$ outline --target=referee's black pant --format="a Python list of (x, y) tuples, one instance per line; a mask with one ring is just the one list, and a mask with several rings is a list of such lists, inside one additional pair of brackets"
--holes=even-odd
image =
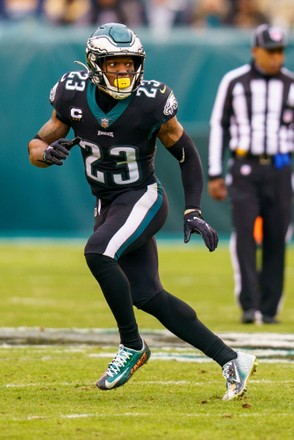
[[(231, 252), (235, 281), (235, 294), (243, 311), (252, 310), (260, 311), (263, 316), (274, 317), (277, 313), (279, 305), (283, 292), (283, 287), (285, 263), (286, 236), (291, 220), (291, 204), (292, 194), (291, 175), (292, 171), (290, 163), (279, 170), (272, 163), (266, 164), (260, 163), (257, 158), (233, 158), (230, 163), (227, 178), (227, 182), (232, 208), (232, 220), (234, 229), (231, 240)], [(257, 246), (253, 234), (255, 219), (260, 215), (263, 219), (263, 239), (262, 246), (261, 267), (257, 270)]]

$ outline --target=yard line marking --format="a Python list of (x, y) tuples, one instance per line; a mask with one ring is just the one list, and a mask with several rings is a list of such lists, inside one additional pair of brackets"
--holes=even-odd
[[(70, 382), (57, 383), (59, 382), (51, 383), (46, 382), (42, 383), (38, 383), (20, 384), (10, 383), (1, 385), (0, 388), (15, 388), (44, 387), (46, 384), (46, 387), (54, 387), (59, 386), (79, 388), (88, 387), (93, 387), (93, 390), (97, 391), (96, 387), (95, 382), (79, 384), (75, 382), (69, 383)], [(177, 380), (179, 381), (167, 380), (168, 381), (161, 380), (145, 381), (136, 379), (136, 385), (172, 385), (177, 385), (202, 386), (204, 382), (203, 381), (197, 382), (198, 381)], [(250, 382), (260, 384), (293, 384), (294, 380), (280, 380), (258, 379), (251, 379)], [(210, 383), (218, 384), (220, 380), (214, 379), (216, 380), (210, 380)]]
[[(96, 328), (51, 328), (29, 327), (6, 327), (0, 329), (0, 341), (6, 344), (11, 343), (15, 345), (22, 345), (39, 342), (45, 344), (54, 344), (59, 345), (60, 343), (75, 344), (96, 344), (101, 346), (118, 345), (118, 337), (117, 330), (113, 328), (106, 329)], [(257, 332), (250, 333), (240, 332), (222, 332), (217, 335), (226, 343), (234, 348), (246, 348), (287, 349), (294, 349), (294, 334), (265, 333)], [(165, 348), (182, 347), (188, 345), (182, 341), (170, 332), (166, 330), (142, 329), (141, 331), (150, 346)]]
[[(45, 420), (58, 418), (63, 419), (88, 418), (109, 418), (110, 414), (108, 413), (95, 413), (91, 414), (64, 414), (49, 416), (43, 416), (33, 415), (25, 417), (10, 418), (8, 419), (5, 415), (5, 421), (15, 421), (19, 422), (26, 421)], [(153, 413), (139, 412), (126, 412), (124, 413), (112, 413), (111, 416), (112, 418), (133, 417), (139, 417), (139, 418), (152, 416), (153, 418)], [(190, 417), (188, 418), (197, 417), (215, 417), (215, 414), (207, 413), (189, 413), (185, 414), (184, 411), (181, 415), (181, 417)], [(260, 418), (260, 413), (253, 413), (241, 413), (236, 417), (240, 418), (245, 417), (245, 418), (252, 417), (256, 417)], [(287, 413), (279, 413), (275, 414), (275, 417), (287, 417), (292, 416), (292, 412)], [(224, 412), (223, 414), (219, 414), (219, 417), (227, 417), (227, 413)], [(0, 416), (0, 420), (2, 419)]]
[[(152, 351), (152, 355), (149, 362), (158, 361), (168, 361), (172, 360), (180, 362), (199, 363), (203, 364), (212, 362), (214, 361), (203, 354), (198, 350), (186, 348), (186, 349), (175, 347), (170, 348), (168, 352), (163, 346), (161, 352), (157, 347)], [(55, 358), (58, 359), (58, 353), (76, 352), (84, 354), (87, 357), (97, 359), (109, 359), (113, 358), (113, 352), (101, 352), (89, 353), (89, 347), (84, 345), (69, 346), (54, 346), (49, 353), (48, 350), (48, 346), (34, 346), (35, 350), (42, 349), (40, 350), (46, 349), (46, 356), (44, 356), (39, 360), (50, 362)], [(276, 363), (285, 364), (294, 364), (294, 350), (292, 349), (287, 350), (277, 349), (253, 348), (255, 349), (249, 350), (256, 355), (259, 363), (276, 364)], [(18, 357), (18, 361), (26, 360), (29, 356), (27, 354)], [(10, 349), (20, 350), (25, 346), (9, 346)], [(7, 345), (0, 347), (0, 354), (2, 349), (3, 354), (7, 349)]]
[(77, 386), (78, 388), (85, 387), (89, 387), (93, 386), (94, 389), (96, 387), (95, 382), (94, 380), (93, 382), (89, 383), (82, 383), (72, 382), (73, 383), (66, 382), (60, 382), (50, 383), (46, 382), (38, 383), (34, 383), (20, 384), (10, 383), (2, 385), (0, 387), (7, 388), (19, 388), (38, 387), (42, 387), (46, 386), (51, 387), (60, 386), (71, 387), (71, 386), (76, 388)]
[[(173, 352), (159, 352), (153, 351), (151, 357), (148, 362), (156, 360), (168, 361), (173, 360), (180, 362), (205, 363), (209, 363), (214, 361), (203, 354), (182, 353), (177, 353), (175, 348), (173, 348)], [(250, 350), (258, 357), (258, 362), (267, 363), (293, 363), (294, 361), (292, 358), (294, 354), (293, 350), (288, 351), (286, 350), (266, 350)], [(92, 353), (88, 354), (88, 357), (93, 358), (113, 358), (113, 353), (105, 353)]]

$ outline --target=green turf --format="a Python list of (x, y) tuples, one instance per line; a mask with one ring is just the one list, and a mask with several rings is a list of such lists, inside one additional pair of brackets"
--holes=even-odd
[[(115, 324), (97, 284), (86, 265), (83, 254), (83, 243), (74, 244), (22, 243), (0, 243), (1, 291), (1, 327), (27, 326), (67, 328), (67, 327), (92, 328), (114, 328)], [(209, 253), (205, 247), (193, 244), (186, 246), (169, 247), (159, 244), (161, 279), (166, 289), (192, 305), (196, 310), (201, 320), (213, 330), (218, 332), (231, 331), (266, 331), (293, 332), (294, 292), (294, 248), (290, 247), (287, 257), (284, 303), (279, 317), (281, 321), (280, 326), (270, 325), (260, 327), (253, 325), (245, 326), (240, 324), (240, 312), (233, 295), (233, 279), (229, 253), (227, 246), (220, 246), (215, 253)], [(136, 311), (140, 328), (162, 328), (156, 320), (143, 312)]]
[[(219, 440), (231, 438), (240, 439), (289, 440), (293, 438), (294, 426), (293, 410), (294, 368), (285, 363), (271, 364), (260, 361), (258, 369), (250, 382), (246, 396), (241, 400), (229, 402), (221, 401), (226, 387), (219, 367), (212, 362), (196, 363), (169, 362), (155, 359), (139, 370), (127, 385), (115, 390), (102, 392), (95, 387), (95, 382), (110, 358), (96, 358), (97, 354), (105, 352), (97, 347), (32, 347), (0, 348), (1, 369), (0, 390), (1, 409), (0, 414), (1, 439), (38, 440), (52, 439), (56, 440), (127, 439), (134, 440), (139, 438), (154, 440), (208, 439)], [(106, 353), (116, 348), (112, 346)]]
[[(115, 352), (117, 347), (79, 346), (4, 346), (0, 347), (0, 439), (11, 440), (90, 440), (94, 439), (113, 440), (157, 439), (168, 440), (225, 440), (229, 439), (276, 440), (292, 440), (294, 429), (293, 399), (294, 387), (294, 364), (279, 362), (269, 363), (261, 358), (257, 372), (250, 381), (248, 393), (242, 401), (225, 402), (221, 400), (225, 390), (225, 383), (218, 365), (212, 362), (197, 363), (160, 360), (156, 355), (159, 349), (153, 349), (153, 355), (148, 364), (142, 368), (126, 386), (109, 392), (96, 390), (95, 383)], [(80, 328), (114, 328), (115, 324), (101, 294), (84, 261), (83, 244), (2, 242), (0, 246), (1, 290), (1, 327)], [(270, 332), (293, 333), (294, 294), (294, 249), (290, 248), (287, 257), (285, 301), (280, 314), (281, 325), (260, 326), (239, 324), (240, 312), (234, 300), (232, 273), (228, 249), (224, 244), (214, 253), (210, 253), (203, 247), (196, 245), (169, 247), (159, 244), (161, 277), (166, 289), (186, 300), (196, 309), (200, 318), (215, 332)], [(138, 321), (141, 329), (162, 329), (155, 319), (137, 310)]]

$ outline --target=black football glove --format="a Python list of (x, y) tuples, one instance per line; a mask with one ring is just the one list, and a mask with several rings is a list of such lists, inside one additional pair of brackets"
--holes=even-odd
[(216, 249), (218, 242), (218, 236), (216, 231), (209, 225), (205, 222), (199, 210), (195, 210), (184, 215), (184, 242), (188, 243), (190, 239), (192, 233), (196, 233), (201, 235), (206, 245), (210, 252), (214, 251)]
[(78, 144), (81, 139), (77, 137), (72, 140), (69, 140), (65, 138), (61, 138), (55, 141), (47, 147), (43, 154), (43, 161), (49, 165), (57, 165), (59, 166), (63, 165), (63, 161), (68, 157), (70, 149), (75, 145)]

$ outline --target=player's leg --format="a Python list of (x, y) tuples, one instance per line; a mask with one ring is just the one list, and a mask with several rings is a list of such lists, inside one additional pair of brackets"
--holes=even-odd
[(156, 317), (166, 328), (178, 337), (201, 351), (209, 357), (215, 360), (221, 367), (230, 360), (236, 358), (236, 352), (228, 346), (216, 335), (205, 326), (198, 318), (196, 313), (193, 308), (183, 301), (163, 289), (159, 292), (149, 301), (141, 307), (144, 311), (149, 313)]
[(208, 356), (216, 361), (223, 369), (223, 373), (227, 381), (227, 391), (223, 400), (229, 400), (243, 394), (246, 389), (246, 385), (249, 377), (253, 371), (255, 363), (255, 356), (249, 354), (237, 353), (228, 346), (217, 336), (206, 327), (198, 318), (194, 310), (187, 304), (164, 290), (161, 284), (158, 272), (158, 260), (156, 244), (154, 239), (150, 239), (141, 248), (130, 254), (124, 256), (120, 261), (121, 266), (127, 275), (130, 282), (134, 304), (139, 308), (157, 318), (167, 329), (180, 338), (203, 352)]
[(166, 219), (166, 199), (159, 185), (155, 184), (149, 186), (147, 190), (127, 192), (118, 197), (110, 206), (102, 206), (101, 210), (97, 215), (95, 231), (88, 241), (85, 250), (85, 255), (89, 268), (99, 284), (116, 321), (120, 333), (121, 343), (118, 353), (102, 377), (97, 384), (101, 389), (110, 389), (124, 384), (136, 370), (140, 366), (147, 360), (151, 352), (140, 336), (134, 313), (129, 280), (119, 264), (119, 258), (125, 253), (130, 252), (146, 240), (147, 235), (156, 233)]
[(158, 256), (156, 244), (154, 238), (148, 240), (145, 244), (134, 252), (128, 254), (121, 258), (120, 263), (130, 282), (132, 295), (134, 304), (139, 308), (157, 318), (167, 329), (180, 338), (206, 354), (217, 362), (222, 366), (228, 361), (236, 357), (236, 353), (219, 338), (200, 322), (194, 310), (188, 304), (164, 290), (159, 277), (158, 270)]
[(194, 310), (187, 304), (164, 290), (162, 290), (141, 308), (156, 317), (167, 329), (183, 340), (201, 351), (209, 357), (216, 361), (222, 368), (223, 375), (226, 380), (226, 392), (222, 400), (231, 400), (235, 398), (240, 397), (246, 392), (248, 380), (257, 367), (256, 356), (243, 352), (236, 352), (227, 345), (215, 334), (206, 327), (198, 318)]
[(120, 266), (126, 274), (130, 284), (133, 303), (139, 309), (157, 293), (163, 289), (159, 276), (158, 269), (158, 258), (157, 245), (154, 237), (150, 237), (143, 245), (129, 253), (122, 256), (119, 261)]

